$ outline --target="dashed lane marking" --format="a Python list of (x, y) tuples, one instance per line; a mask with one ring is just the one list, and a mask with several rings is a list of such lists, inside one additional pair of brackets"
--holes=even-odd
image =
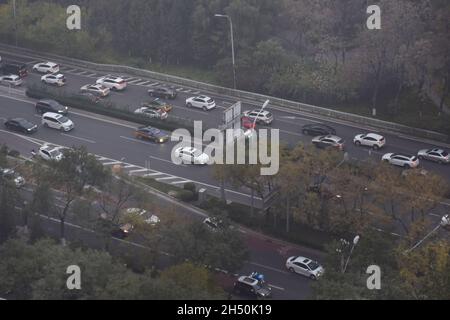
[(84, 138), (79, 137), (68, 134), (62, 133), (61, 135), (75, 139), (79, 140), (93, 144), (97, 143), (95, 141)]
[(144, 168), (145, 169), (141, 169), (129, 171), (129, 174), (133, 174), (138, 173), (150, 171), (148, 169)]

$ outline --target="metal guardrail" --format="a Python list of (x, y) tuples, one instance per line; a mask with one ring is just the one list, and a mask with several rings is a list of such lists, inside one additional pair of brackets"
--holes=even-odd
[(151, 78), (162, 82), (166, 82), (232, 97), (242, 100), (246, 99), (259, 103), (261, 103), (269, 99), (276, 110), (276, 106), (303, 112), (332, 118), (392, 131), (417, 137), (429, 139), (444, 142), (450, 142), (450, 137), (444, 134), (385, 121), (366, 117), (334, 110), (265, 95), (227, 88), (196, 81), (179, 77), (131, 67), (119, 65), (100, 64), (61, 56), (55, 54), (38, 52), (30, 49), (11, 46), (4, 44), (0, 44), (0, 52), (20, 55), (28, 54), (35, 58), (40, 58), (44, 60), (53, 60), (73, 66), (98, 71), (121, 74), (129, 74), (135, 76)]

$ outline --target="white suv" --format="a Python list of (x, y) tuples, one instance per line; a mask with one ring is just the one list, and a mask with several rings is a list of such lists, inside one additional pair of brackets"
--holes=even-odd
[(15, 75), (9, 75), (5, 76), (0, 76), (0, 83), (4, 83), (13, 86), (19, 86), (23, 84), (23, 81), (19, 76)]
[(302, 275), (308, 277), (313, 280), (317, 280), (324, 272), (324, 268), (317, 262), (307, 258), (299, 256), (300, 257), (291, 257), (287, 260), (286, 264), (286, 268), (293, 273), (301, 274)]
[(54, 113), (45, 113), (42, 117), (42, 124), (46, 127), (56, 129), (67, 132), (73, 129), (74, 128), (74, 124), (71, 120), (64, 116), (60, 114)]
[(366, 146), (371, 147), (375, 149), (379, 149), (385, 146), (386, 142), (386, 139), (382, 136), (374, 133), (370, 133), (368, 134), (362, 134), (355, 136), (354, 140), (354, 144), (358, 146)]
[(32, 68), (35, 71), (41, 73), (57, 73), (60, 71), (60, 67), (59, 64), (51, 62), (42, 62), (44, 63), (39, 63), (34, 65)]
[(96, 82), (96, 83), (115, 91), (120, 91), (124, 90), (127, 86), (127, 82), (122, 78), (113, 76), (104, 76), (106, 77), (99, 78)]
[(43, 145), (39, 150), (38, 155), (43, 159), (49, 161), (60, 161), (62, 160), (64, 156), (62, 150), (65, 149), (60, 147), (49, 145)]
[(192, 97), (187, 99), (186, 102), (186, 106), (190, 108), (193, 107), (202, 109), (206, 111), (213, 109), (217, 106), (216, 105), (215, 101), (211, 98), (206, 96), (199, 96), (197, 97)]
[(242, 114), (246, 117), (254, 121), (256, 118), (256, 122), (261, 124), (270, 125), (273, 121), (273, 116), (270, 112), (266, 111), (257, 110), (254, 110), (250, 111), (246, 111)]
[(62, 74), (47, 74), (43, 76), (42, 75), (41, 80), (42, 82), (51, 85), (55, 85), (60, 87), (65, 85), (66, 84), (66, 80), (64, 75)]
[(385, 154), (382, 158), (382, 161), (387, 162), (393, 165), (399, 166), (405, 168), (415, 168), (419, 166), (419, 160), (417, 156), (411, 155), (402, 154), (388, 153), (389, 154)]

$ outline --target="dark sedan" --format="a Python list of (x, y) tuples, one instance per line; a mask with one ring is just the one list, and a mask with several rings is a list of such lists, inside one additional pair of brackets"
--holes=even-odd
[(139, 127), (135, 132), (135, 137), (137, 138), (149, 140), (153, 141), (157, 143), (164, 143), (168, 141), (170, 136), (169, 135), (169, 134), (156, 128), (150, 127)]
[(177, 92), (171, 89), (164, 87), (154, 87), (150, 89), (149, 88), (148, 92), (150, 96), (155, 97), (163, 98), (168, 99), (175, 99), (177, 95)]
[(31, 134), (37, 131), (38, 127), (38, 126), (24, 119), (20, 118), (13, 118), (15, 119), (10, 119), (5, 122), (5, 127), (10, 130), (16, 131), (28, 134)]
[(311, 136), (319, 136), (332, 135), (336, 135), (336, 130), (333, 128), (329, 126), (322, 124), (310, 124), (303, 126), (302, 130), (303, 134)]

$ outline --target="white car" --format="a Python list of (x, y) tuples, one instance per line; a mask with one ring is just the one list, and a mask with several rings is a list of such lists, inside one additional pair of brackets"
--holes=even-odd
[(215, 108), (216, 107), (216, 103), (215, 102), (212, 98), (205, 96), (198, 96), (196, 97), (192, 97), (187, 99), (186, 102), (186, 106), (190, 108), (194, 107), (197, 108), (204, 109), (202, 110), (207, 111)]
[(39, 63), (34, 65), (32, 68), (35, 71), (41, 73), (57, 73), (60, 71), (60, 67), (59, 64), (51, 62), (42, 62), (44, 63)]
[(96, 84), (88, 84), (80, 88), (82, 93), (88, 93), (86, 92), (92, 93), (98, 96), (105, 97), (109, 95), (110, 91), (110, 89), (102, 85)]
[(286, 268), (293, 273), (300, 274), (309, 278), (313, 280), (317, 280), (321, 276), (322, 276), (324, 272), (324, 268), (318, 263), (308, 258), (303, 257), (299, 256), (297, 257), (293, 256), (286, 260)]
[(256, 118), (256, 122), (261, 124), (270, 125), (273, 121), (273, 116), (270, 112), (263, 110), (264, 111), (258, 110), (254, 110), (250, 111), (246, 111), (242, 114), (246, 117), (254, 121)]
[(63, 159), (64, 155), (62, 151), (65, 148), (49, 145), (43, 145), (39, 150), (38, 155), (43, 159), (49, 161), (60, 161)]
[(15, 75), (7, 75), (5, 76), (0, 76), (0, 83), (5, 84), (11, 85), (12, 86), (19, 86), (23, 84), (23, 81), (19, 76)]
[(42, 119), (42, 123), (45, 127), (60, 130), (66, 132), (70, 131), (75, 128), (74, 127), (74, 123), (69, 119), (61, 114), (53, 113), (48, 112), (48, 113), (43, 114)]
[(16, 187), (16, 188), (20, 188), (24, 186), (26, 182), (24, 178), (16, 173), (13, 169), (4, 168), (0, 168), (0, 176), (12, 182), (13, 182)]
[(115, 91), (120, 91), (124, 90), (127, 86), (127, 83), (123, 78), (111, 76), (104, 76), (106, 77), (99, 78), (96, 82), (96, 83)]
[(64, 75), (62, 74), (47, 74), (43, 76), (42, 75), (41, 80), (42, 82), (51, 85), (55, 85), (60, 87), (65, 85), (66, 83), (66, 79)]
[(370, 133), (366, 134), (360, 134), (354, 137), (354, 144), (358, 146), (367, 146), (372, 148), (376, 150), (381, 148), (385, 146), (386, 142), (386, 139), (382, 136), (378, 134), (373, 133)]
[(208, 164), (210, 160), (209, 156), (204, 153), (203, 153), (197, 149), (190, 147), (181, 147), (177, 149), (176, 149), (174, 154), (176, 158), (180, 158), (183, 162), (184, 163), (193, 164), (204, 165)]
[(420, 150), (418, 154), (419, 159), (425, 159), (427, 160), (436, 162), (440, 164), (449, 164), (450, 162), (450, 156), (448, 152), (440, 148), (436, 148), (432, 149), (428, 149)]
[(168, 115), (168, 113), (161, 110), (157, 110), (147, 107), (142, 107), (137, 109), (133, 112), (136, 114), (143, 115), (143, 116), (151, 118), (164, 120), (167, 119)]
[(405, 168), (417, 168), (419, 165), (419, 160), (417, 156), (413, 155), (400, 154), (392, 153), (387, 153), (389, 154), (385, 154), (382, 158), (382, 161), (387, 162), (393, 165), (398, 166)]
[(153, 214), (149, 214), (146, 210), (137, 208), (130, 208), (125, 210), (125, 213), (129, 215), (136, 215), (141, 216), (145, 218), (147, 218), (143, 221), (148, 224), (153, 226), (157, 225), (160, 221), (160, 218), (157, 216)]

